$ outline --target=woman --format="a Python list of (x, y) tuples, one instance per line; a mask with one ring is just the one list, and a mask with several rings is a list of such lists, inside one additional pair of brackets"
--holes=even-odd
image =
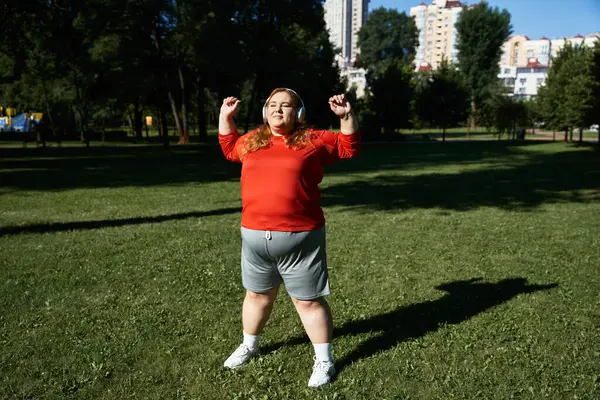
[(351, 105), (342, 93), (329, 98), (330, 110), (340, 118), (340, 133), (305, 128), (302, 124), (305, 116), (304, 102), (294, 90), (279, 87), (272, 92), (263, 107), (264, 124), (257, 129), (243, 136), (239, 135), (233, 119), (241, 101), (233, 96), (223, 100), (219, 118), (219, 141), (225, 156), (228, 160), (242, 163), (241, 187), (242, 207), (241, 233), (242, 241), (242, 282), (246, 292), (242, 310), (243, 342), (224, 363), (225, 368), (239, 368), (258, 352), (259, 336), (269, 317), (280, 283), (284, 283), (314, 348), (315, 362), (308, 386), (317, 387), (329, 384), (335, 373), (331, 347), (333, 326), (330, 309), (324, 297), (330, 293), (326, 259), (324, 218), (320, 203), (319, 184), (323, 177), (323, 167), (339, 160), (356, 156), (359, 146), (358, 126), (351, 112)]

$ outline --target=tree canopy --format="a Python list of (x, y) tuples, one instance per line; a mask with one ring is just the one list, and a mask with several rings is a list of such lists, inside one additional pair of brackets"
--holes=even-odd
[(310, 124), (329, 124), (331, 120), (326, 106), (327, 98), (336, 91), (343, 90), (323, 17), (323, 9), (321, 0), (227, 0), (211, 1), (189, 0), (150, 0), (139, 2), (112, 0), (66, 0), (56, 1), (33, 0), (18, 4), (12, 3), (0, 5), (0, 67), (0, 105), (43, 112), (56, 132), (79, 132), (84, 140), (87, 133), (100, 128), (111, 121), (129, 120), (133, 131), (142, 136), (143, 114), (155, 115), (166, 138), (166, 126), (174, 126), (182, 144), (188, 142), (190, 127), (195, 126), (204, 138), (207, 125), (216, 121), (220, 98), (233, 95), (243, 97), (246, 127), (261, 122), (260, 109), (266, 95), (276, 86), (294, 87), (303, 96), (309, 108), (307, 119)]
[(421, 79), (415, 82), (425, 81), (419, 85), (422, 87), (417, 92), (414, 102), (414, 108), (418, 118), (430, 126), (434, 126), (442, 128), (442, 138), (445, 142), (445, 137), (446, 127), (455, 126), (465, 121), (468, 115), (469, 108), (468, 93), (464, 84), (463, 78), (457, 70), (455, 66), (444, 59), (441, 64), (431, 75), (428, 80)]
[(409, 126), (409, 122), (411, 118), (411, 109), (410, 105), (413, 94), (413, 87), (411, 82), (414, 56), (417, 43), (418, 33), (413, 19), (403, 13), (383, 8), (378, 8), (371, 13), (368, 20), (359, 32), (360, 63), (367, 71), (367, 82), (370, 93), (367, 106), (371, 108), (376, 118), (369, 118), (374, 124), (368, 128), (377, 134), (382, 126), (386, 132), (392, 132), (396, 129)]
[(358, 39), (358, 44), (360, 48), (360, 63), (372, 73), (385, 69), (389, 63), (400, 63), (408, 65), (413, 62), (418, 41), (418, 32), (413, 18), (407, 16), (404, 12), (400, 13), (395, 10), (381, 7), (370, 12), (369, 18), (359, 32)]
[(456, 23), (458, 54), (458, 66), (465, 79), (466, 84), (469, 90), (471, 103), (475, 108), (480, 105), (485, 97), (486, 87), (496, 81), (499, 69), (499, 63), (501, 55), (501, 47), (512, 31), (509, 12), (504, 8), (501, 12), (497, 7), (491, 8), (487, 2), (483, 1), (471, 7), (464, 7)]
[(537, 98), (538, 108), (542, 119), (549, 128), (568, 131), (574, 128), (584, 128), (598, 122), (600, 83), (600, 47), (597, 43), (595, 49), (584, 46), (576, 46), (566, 43), (553, 60), (544, 86), (540, 87)]

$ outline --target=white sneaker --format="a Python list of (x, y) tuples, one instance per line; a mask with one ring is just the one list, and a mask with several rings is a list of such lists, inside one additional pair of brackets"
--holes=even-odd
[(310, 378), (308, 383), (308, 387), (318, 387), (326, 385), (330, 383), (332, 379), (335, 374), (335, 370), (334, 363), (330, 361), (319, 360), (315, 358), (315, 362), (313, 366), (313, 372)]
[(258, 348), (252, 349), (245, 344), (241, 344), (229, 357), (224, 363), (224, 367), (234, 369), (239, 367), (243, 365), (251, 358), (258, 353)]

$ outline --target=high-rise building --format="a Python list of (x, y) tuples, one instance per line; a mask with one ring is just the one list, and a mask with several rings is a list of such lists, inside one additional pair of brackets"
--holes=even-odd
[(417, 28), (419, 32), (418, 45), (416, 52), (415, 63), (417, 67), (424, 66), (430, 66), (434, 69), (439, 66), (443, 58), (451, 62), (457, 62), (458, 51), (456, 47), (456, 43), (457, 35), (455, 25), (462, 10), (463, 5), (460, 1), (450, 0), (433, 0), (430, 6), (423, 2), (419, 5), (410, 9), (410, 16), (414, 17)]
[(358, 57), (360, 50), (358, 46), (358, 32), (367, 20), (369, 0), (326, 0), (324, 4), (324, 13), (326, 25), (329, 32), (330, 40), (333, 44), (340, 52), (335, 58), (341, 70), (342, 76), (347, 77), (349, 88), (355, 88), (357, 96), (361, 97), (364, 95), (366, 83), (366, 73), (364, 69), (355, 67), (355, 63)]
[(350, 67), (355, 62), (360, 51), (357, 44), (358, 40), (358, 32), (367, 20), (369, 0), (326, 0), (324, 6), (325, 22), (330, 35), (330, 40), (340, 51), (338, 62), (342, 69)]

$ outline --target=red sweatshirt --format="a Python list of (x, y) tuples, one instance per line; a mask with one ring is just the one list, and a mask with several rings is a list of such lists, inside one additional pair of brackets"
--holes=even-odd
[(283, 137), (273, 135), (271, 146), (240, 157), (246, 138), (255, 133), (255, 130), (241, 137), (238, 132), (227, 135), (219, 135), (219, 140), (223, 153), (228, 160), (242, 163), (241, 183), (242, 215), (241, 225), (247, 229), (281, 231), (305, 231), (321, 228), (326, 223), (320, 204), (320, 194), (318, 186), (324, 176), (324, 166), (356, 155), (359, 148), (359, 134), (346, 135), (324, 130), (312, 130), (312, 141), (305, 148), (297, 150), (286, 148)]

